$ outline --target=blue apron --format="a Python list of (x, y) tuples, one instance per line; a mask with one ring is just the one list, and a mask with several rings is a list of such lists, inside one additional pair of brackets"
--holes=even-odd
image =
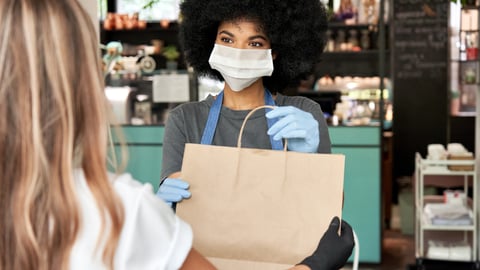
[[(201, 140), (201, 144), (212, 145), (213, 139), (218, 122), (219, 117), (223, 102), (223, 90), (217, 96), (209, 112), (209, 114)], [(270, 140), (273, 150), (283, 150), (283, 144), (281, 140), (274, 140), (272, 135), (270, 136)], [(265, 91), (265, 104), (268, 105), (275, 106), (275, 103), (271, 94), (266, 88)], [(276, 122), (272, 119), (267, 119), (268, 129)], [(269, 108), (265, 108), (266, 113), (272, 109)]]

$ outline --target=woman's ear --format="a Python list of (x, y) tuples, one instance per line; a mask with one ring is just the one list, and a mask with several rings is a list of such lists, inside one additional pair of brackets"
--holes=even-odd
[(275, 60), (277, 56), (277, 53), (273, 51), (272, 51), (271, 55), (272, 53), (272, 60)]

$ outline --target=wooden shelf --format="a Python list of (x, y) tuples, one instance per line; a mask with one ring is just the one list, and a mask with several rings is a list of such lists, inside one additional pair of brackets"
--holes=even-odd
[[(328, 52), (324, 52), (322, 55), (322, 60), (337, 60), (335, 61), (344, 60), (378, 60), (378, 58), (380, 51), (378, 50), (363, 50), (361, 51), (342, 51)], [(389, 50), (385, 51), (385, 55), (389, 55)]]
[[(374, 24), (347, 24), (339, 22), (329, 22), (328, 25), (329, 29), (370, 29), (370, 28), (374, 29), (378, 29), (378, 25)], [(388, 27), (388, 24), (386, 24), (385, 27)]]
[(117, 30), (118, 29), (107, 30), (103, 28), (103, 21), (100, 21), (100, 28), (101, 32), (113, 33), (122, 32), (148, 32), (152, 31), (159, 32), (178, 32), (179, 28), (179, 26), (177, 22), (170, 22), (169, 26), (166, 29), (161, 26), (159, 21), (151, 21), (147, 22), (147, 24), (146, 28), (121, 29)]

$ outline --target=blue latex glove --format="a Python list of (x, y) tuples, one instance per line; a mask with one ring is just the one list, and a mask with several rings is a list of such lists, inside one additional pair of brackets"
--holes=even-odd
[(273, 140), (279, 140), (283, 138), (288, 139), (287, 142), (288, 149), (293, 151), (309, 153), (316, 153), (320, 142), (318, 123), (311, 113), (304, 111), (292, 106), (283, 106), (281, 107), (277, 107), (266, 114), (267, 119), (279, 118), (277, 122), (268, 129), (268, 135), (273, 136)]
[(181, 179), (170, 178), (166, 178), (160, 186), (158, 190), (156, 195), (160, 198), (164, 200), (168, 205), (172, 206), (172, 203), (176, 203), (181, 201), (184, 199), (190, 198), (191, 194), (187, 189), (189, 188), (189, 184)]

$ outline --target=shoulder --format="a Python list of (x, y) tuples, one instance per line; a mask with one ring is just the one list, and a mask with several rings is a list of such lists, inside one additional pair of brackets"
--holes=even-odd
[(109, 171), (108, 175), (113, 185), (116, 192), (123, 198), (131, 196), (136, 198), (140, 194), (144, 192), (153, 192), (153, 187), (149, 184), (143, 184), (133, 179), (133, 177), (128, 173), (118, 174), (110, 173)]
[[(110, 174), (115, 190), (121, 199), (123, 203), (125, 211), (125, 222), (122, 231), (120, 244), (118, 248), (118, 258), (124, 258), (119, 260), (120, 265), (131, 267), (138, 269), (146, 269), (155, 264), (160, 269), (175, 269), (180, 268), (192, 246), (193, 233), (190, 226), (174, 214), (173, 210), (153, 193), (153, 187), (148, 183), (143, 184), (133, 179), (130, 174), (124, 174), (116, 175)], [(138, 250), (143, 250), (143, 254), (134, 260), (130, 257)]]
[[(171, 208), (153, 194), (153, 187), (149, 184), (143, 184), (133, 179), (130, 174), (108, 174), (110, 180), (116, 193), (119, 197), (124, 209), (124, 222), (114, 260), (115, 268), (122, 269), (179, 269), (182, 265), (192, 246), (193, 233), (190, 226), (174, 214)], [(74, 176), (78, 198), (81, 209), (83, 225), (75, 243), (70, 261), (71, 269), (102, 269), (102, 263), (96, 253), (97, 238), (101, 231), (101, 216), (94, 198), (88, 186), (83, 170), (75, 169)]]
[(148, 208), (157, 212), (156, 215), (162, 216), (165, 222), (173, 224), (175, 222), (173, 219), (171, 208), (153, 194), (153, 186), (149, 183), (141, 183), (133, 178), (129, 173), (117, 174), (109, 173), (109, 177), (116, 192), (124, 204), (127, 216), (126, 219), (128, 220), (128, 215), (132, 214), (131, 211), (137, 211), (141, 208), (145, 208), (142, 211)]

